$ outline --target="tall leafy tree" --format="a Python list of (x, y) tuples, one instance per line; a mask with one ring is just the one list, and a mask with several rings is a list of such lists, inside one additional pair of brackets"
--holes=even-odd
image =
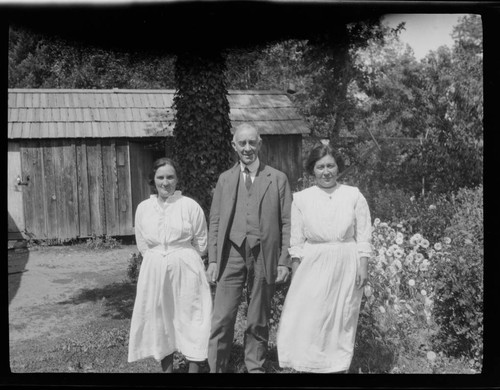
[(391, 185), (416, 193), (423, 191), (447, 192), (477, 185), (482, 181), (482, 58), (480, 17), (468, 16), (460, 21), (455, 28), (455, 46), (451, 49), (444, 46), (430, 53), (420, 62), (416, 61), (411, 50), (400, 43), (397, 36), (388, 39), (385, 46), (373, 41), (360, 55), (360, 65), (366, 76), (357, 86), (359, 95), (357, 133), (369, 129), (376, 137), (401, 136), (421, 139), (421, 143), (394, 143), (381, 145), (383, 150), (378, 157), (369, 161), (371, 165), (363, 167), (372, 172), (365, 178), (375, 186)]
[(362, 76), (355, 64), (357, 50), (367, 45), (370, 39), (383, 40), (383, 32), (378, 18), (359, 22), (344, 24), (338, 23), (329, 31), (309, 39), (303, 54), (303, 66), (302, 73), (308, 75), (308, 81), (303, 91), (297, 95), (297, 100), (303, 108), (302, 112), (309, 121), (314, 134), (328, 138), (334, 143), (338, 143), (341, 130), (352, 125), (349, 119), (356, 108), (355, 103), (348, 91), (353, 81)]

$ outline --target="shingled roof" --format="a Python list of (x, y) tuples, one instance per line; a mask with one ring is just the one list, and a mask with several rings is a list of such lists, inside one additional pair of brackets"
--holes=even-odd
[[(171, 135), (174, 126), (172, 105), (175, 90), (75, 90), (53, 89), (8, 89), (8, 139), (64, 138), (154, 137)], [(297, 112), (288, 96), (284, 92), (271, 91), (233, 90), (228, 92), (228, 99), (230, 106), (230, 118), (233, 128), (243, 122), (251, 123), (264, 135), (303, 134), (309, 133), (306, 123)]]

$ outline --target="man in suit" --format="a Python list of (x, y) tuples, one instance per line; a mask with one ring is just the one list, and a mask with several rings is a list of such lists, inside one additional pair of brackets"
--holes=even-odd
[(245, 333), (245, 363), (249, 373), (265, 373), (263, 366), (266, 357), (269, 331), (269, 323), (271, 300), (275, 290), (275, 283), (283, 283), (288, 279), (291, 265), (288, 250), (290, 238), (290, 220), (292, 196), (287, 176), (283, 173), (259, 161), (258, 155), (262, 141), (256, 129), (246, 123), (236, 128), (232, 142), (233, 147), (239, 157), (238, 163), (230, 169), (221, 174), (216, 186), (210, 210), (208, 246), (209, 261), (207, 276), (210, 283), (217, 283), (215, 296), (208, 355), (209, 371), (218, 373), (226, 371), (234, 335), (234, 328), (238, 309), (244, 286), (247, 285), (248, 298), (247, 326)]

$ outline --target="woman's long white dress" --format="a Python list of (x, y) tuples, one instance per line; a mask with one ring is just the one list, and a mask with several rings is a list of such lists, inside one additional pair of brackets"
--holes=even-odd
[(210, 289), (205, 274), (205, 269), (201, 256), (207, 249), (207, 227), (204, 213), (198, 203), (177, 191), (161, 206), (155, 194), (139, 204), (135, 216), (135, 230), (137, 246), (143, 257), (138, 280), (136, 297), (131, 321), (128, 356), (128, 363), (151, 356), (159, 361), (175, 351), (180, 351), (188, 360), (201, 361), (207, 359), (207, 354), (212, 304)]
[(291, 240), (289, 252), (291, 256), (300, 258), (301, 262), (292, 281), (284, 303), (277, 336), (277, 347), (280, 366), (306, 372), (335, 372), (347, 370), (352, 360), (357, 324), (363, 290), (356, 288), (355, 281), (360, 257), (371, 255), (371, 226), (370, 213), (366, 200), (357, 188), (338, 183), (331, 195), (314, 186), (294, 194), (291, 216)]

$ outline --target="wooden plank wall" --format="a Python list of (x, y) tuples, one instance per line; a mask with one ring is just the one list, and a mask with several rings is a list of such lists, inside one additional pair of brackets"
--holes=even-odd
[(118, 190), (118, 196), (117, 200), (119, 221), (119, 235), (127, 235), (134, 234), (133, 225), (133, 211), (134, 213), (132, 198), (132, 184), (136, 185), (135, 181), (131, 183), (131, 176), (129, 146), (129, 141), (117, 140), (116, 143), (116, 166)]
[(45, 223), (45, 203), (42, 195), (45, 193), (44, 176), (43, 170), (42, 151), (37, 141), (27, 140), (21, 145), (22, 177), (29, 182), (24, 191), (23, 196), (25, 223), (26, 232), (28, 237), (47, 238)]
[[(148, 176), (157, 153), (146, 149), (142, 143), (131, 140), (107, 139), (80, 139), (48, 140), (27, 140), (20, 143), (23, 177), (30, 176), (30, 184), (23, 189), (25, 222), (26, 230), (37, 238), (55, 238), (64, 239), (106, 234), (113, 236), (134, 234), (134, 215), (138, 204), (150, 195)], [(262, 161), (286, 173), (293, 191), (297, 186), (297, 180), (302, 176), (302, 148), (300, 135), (263, 135), (263, 144), (260, 155)]]
[(298, 183), (298, 179), (302, 177), (303, 168), (302, 167), (302, 139), (301, 135), (266, 135), (262, 137), (263, 141), (260, 153), (260, 159), (265, 163), (287, 174), (292, 190), (296, 189)]
[[(24, 209), (26, 230), (33, 238), (42, 239), (52, 238), (65, 239), (107, 234), (112, 236), (133, 234), (133, 212), (130, 164), (129, 142), (125, 140), (73, 139), (65, 140), (33, 140), (23, 141), (20, 145), (23, 174), (23, 178), (30, 177), (29, 184), (24, 190)], [(136, 160), (146, 157), (144, 151)]]
[(90, 228), (89, 235), (102, 235), (106, 233), (104, 201), (104, 191), (102, 161), (101, 145), (100, 140), (96, 139), (86, 139), (87, 149), (87, 163), (88, 191), (90, 218)]

